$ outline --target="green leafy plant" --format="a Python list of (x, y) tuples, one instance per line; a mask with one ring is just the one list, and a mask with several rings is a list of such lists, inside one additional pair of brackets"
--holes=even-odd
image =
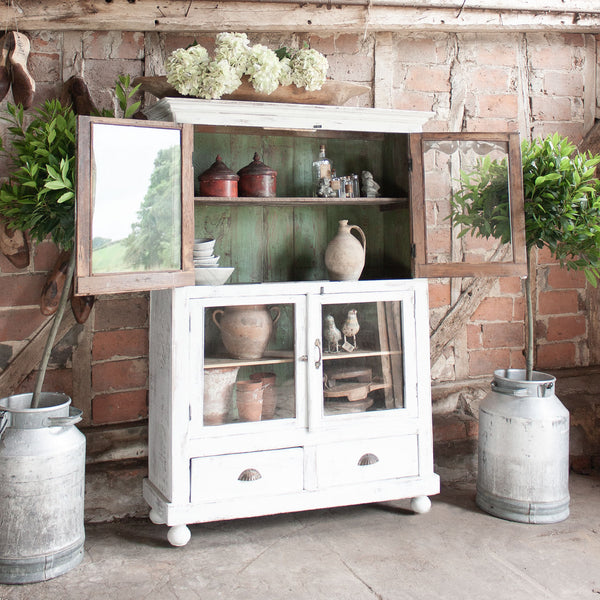
[[(582, 270), (590, 284), (596, 286), (600, 275), (600, 182), (595, 175), (595, 168), (600, 162), (600, 155), (593, 156), (589, 153), (578, 153), (575, 146), (565, 137), (555, 134), (542, 139), (523, 141), (521, 145), (527, 261), (526, 297), (527, 307), (527, 335), (526, 370), (529, 379), (533, 368), (534, 342), (534, 321), (531, 282), (535, 273), (532, 258), (532, 249), (547, 247), (560, 264), (569, 269)], [(472, 172), (461, 172), (461, 188), (452, 198), (452, 217), (455, 225), (462, 227), (461, 236), (469, 232), (478, 237), (495, 237), (505, 243), (511, 241), (507, 182), (508, 169), (506, 160), (498, 161), (482, 158)]]
[[(26, 117), (22, 106), (7, 103), (7, 115), (1, 118), (8, 122), (8, 131), (12, 141), (7, 145), (0, 138), (0, 150), (9, 160), (10, 173), (7, 180), (0, 185), (0, 215), (8, 228), (14, 230), (29, 231), (31, 238), (39, 242), (49, 237), (60, 248), (69, 250), (73, 248), (75, 227), (75, 186), (76, 136), (77, 118), (70, 105), (63, 106), (57, 99), (46, 101), (42, 106), (34, 110), (32, 118)], [(31, 406), (37, 408), (49, 358), (68, 297), (75, 265), (75, 252), (71, 254), (64, 287), (41, 362)], [(118, 77), (115, 92), (123, 118), (131, 117), (139, 108), (141, 102), (132, 102), (132, 98), (140, 86), (132, 87), (129, 75)], [(111, 111), (103, 111), (102, 116), (115, 116)]]

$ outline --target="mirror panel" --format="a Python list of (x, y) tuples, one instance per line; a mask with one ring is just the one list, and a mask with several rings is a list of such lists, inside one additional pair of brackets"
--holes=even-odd
[(193, 233), (193, 177), (191, 169), (192, 127), (168, 123), (88, 117), (78, 117), (77, 266), (76, 289), (78, 294), (118, 293), (194, 284), (191, 252)]

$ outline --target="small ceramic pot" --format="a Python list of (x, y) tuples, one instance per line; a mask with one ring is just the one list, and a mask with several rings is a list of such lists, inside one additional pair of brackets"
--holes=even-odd
[(238, 171), (239, 179), (239, 196), (244, 197), (276, 197), (276, 183), (277, 171), (261, 162), (258, 153), (255, 153), (253, 161), (248, 165)]
[(225, 368), (206, 369), (204, 371), (203, 421), (205, 425), (218, 425), (229, 421), (230, 413), (232, 405), (234, 386), (239, 369), (239, 367), (223, 367)]
[(214, 163), (205, 171), (199, 177), (199, 190), (200, 196), (215, 197), (238, 197), (238, 186), (239, 176), (227, 167), (218, 154)]
[(260, 421), (262, 416), (263, 394), (263, 385), (261, 381), (256, 381), (244, 380), (236, 383), (236, 400), (238, 411), (240, 421)]

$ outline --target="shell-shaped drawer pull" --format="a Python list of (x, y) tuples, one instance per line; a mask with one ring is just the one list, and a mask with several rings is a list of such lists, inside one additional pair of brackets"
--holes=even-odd
[(358, 461), (358, 466), (367, 466), (372, 465), (380, 461), (379, 460), (378, 458), (375, 454), (371, 453), (364, 453), (366, 454), (362, 455)]
[(258, 480), (262, 478), (262, 476), (258, 470), (253, 468), (245, 469), (239, 476), (237, 480), (247, 482), (254, 481)]

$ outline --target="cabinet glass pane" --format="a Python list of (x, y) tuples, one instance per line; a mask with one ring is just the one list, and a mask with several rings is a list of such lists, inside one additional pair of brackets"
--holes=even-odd
[(508, 143), (499, 141), (460, 140), (425, 140), (423, 146), (426, 229), (426, 263), (464, 262), (468, 263), (513, 262), (509, 184)]
[(325, 416), (370, 411), (380, 411), (404, 407), (404, 386), (401, 308), (401, 301), (357, 302), (349, 304), (328, 304), (322, 306), (323, 338), (322, 364), (323, 370), (323, 411)]
[(294, 304), (283, 304), (278, 306), (264, 305), (225, 306), (208, 308), (205, 314), (205, 334), (203, 420), (205, 426), (290, 418), (296, 416), (294, 357)]

